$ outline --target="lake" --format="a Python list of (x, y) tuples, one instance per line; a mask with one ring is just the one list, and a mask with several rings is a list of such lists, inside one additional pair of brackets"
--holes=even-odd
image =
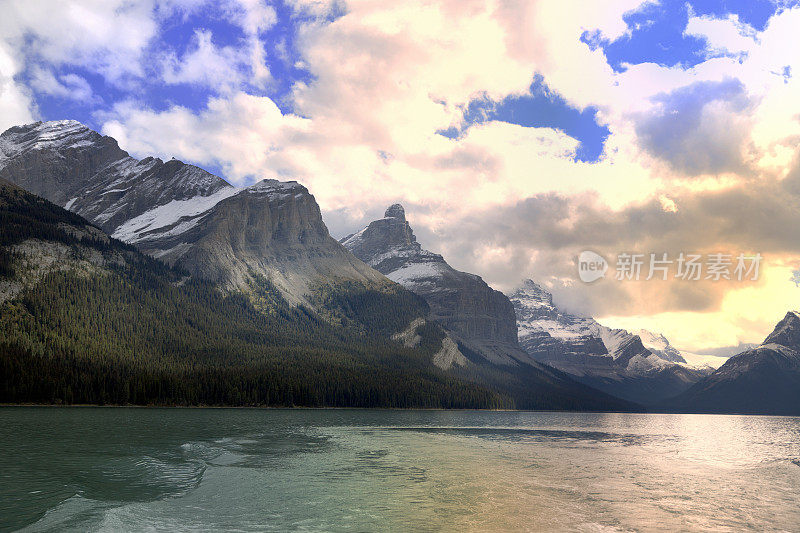
[(441, 411), (211, 409), (0, 407), (0, 529), (32, 531), (408, 531), (522, 530), (609, 531), (755, 531), (800, 529), (800, 418), (739, 416)]

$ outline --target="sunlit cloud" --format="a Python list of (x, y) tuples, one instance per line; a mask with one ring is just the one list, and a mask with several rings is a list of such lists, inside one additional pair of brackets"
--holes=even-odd
[[(763, 14), (722, 3), (616, 1), (589, 3), (578, 0), (554, 2), (452, 0), (403, 2), (298, 0), (275, 4), (252, 0), (213, 3), (197, 0), (53, 3), (11, 0), (0, 23), (0, 121), (4, 127), (38, 118), (77, 118), (115, 138), (135, 156), (176, 157), (220, 173), (233, 184), (244, 185), (265, 177), (301, 180), (316, 197), (334, 236), (341, 237), (380, 215), (388, 203), (402, 202), (421, 241), (460, 268), (479, 274), (499, 288), (508, 289), (528, 276), (549, 283), (564, 307), (662, 331), (687, 347), (757, 338), (766, 323), (787, 311), (792, 263), (800, 252), (793, 242), (800, 204), (800, 81), (800, 49), (793, 45), (800, 22), (799, 7), (777, 6)], [(575, 283), (574, 256), (583, 248), (611, 255), (627, 249), (675, 251), (718, 247), (769, 253), (766, 283), (749, 286), (584, 286)], [(747, 311), (742, 294), (761, 303)], [(703, 340), (702, 333), (712, 329), (720, 335)]]

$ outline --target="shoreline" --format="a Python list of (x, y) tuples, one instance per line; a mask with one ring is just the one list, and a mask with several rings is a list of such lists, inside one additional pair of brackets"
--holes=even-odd
[(193, 405), (129, 405), (65, 404), (9, 403), (0, 403), (0, 408), (60, 408), (131, 409), (226, 409), (249, 410), (294, 410), (298, 411), (307, 410), (323, 411), (327, 410), (368, 411), (427, 411), (493, 413), (563, 413), (617, 415), (691, 415), (714, 416), (747, 416), (793, 418), (800, 418), (800, 414), (795, 415), (787, 414), (718, 413), (651, 411), (647, 412), (627, 411), (595, 411), (561, 410), (505, 409), (465, 409), (459, 408), (389, 407), (347, 407), (265, 406), (215, 406)]

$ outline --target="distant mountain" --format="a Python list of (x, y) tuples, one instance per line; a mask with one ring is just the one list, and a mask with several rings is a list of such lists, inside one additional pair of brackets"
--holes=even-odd
[(355, 282), (371, 289), (381, 290), (386, 284), (386, 279), (354, 257), (329, 235), (315, 200), (305, 187), (294, 182), (264, 181), (243, 189), (236, 189), (220, 178), (197, 167), (174, 160), (164, 162), (157, 158), (134, 159), (121, 149), (113, 138), (100, 135), (78, 122), (69, 120), (31, 124), (10, 128), (0, 136), (0, 177), (82, 216), (116, 238), (132, 244), (149, 254), (228, 288), (248, 292), (258, 276), (266, 277), (289, 302), (314, 307), (318, 290), (326, 285)]
[(713, 369), (706, 367), (695, 368), (687, 364), (682, 352), (674, 348), (664, 336), (643, 330), (637, 335), (621, 329), (608, 328), (591, 318), (581, 317), (561, 311), (554, 305), (552, 295), (532, 280), (526, 280), (520, 288), (509, 296), (517, 315), (520, 345), (535, 359), (560, 370), (580, 381), (610, 394), (646, 405), (660, 402), (685, 390)]
[(634, 333), (639, 336), (645, 348), (664, 360), (677, 363), (688, 363), (681, 351), (674, 348), (663, 334), (654, 333), (644, 329), (640, 329)]
[(717, 370), (671, 401), (664, 404), (664, 409), (695, 412), (788, 415), (800, 416), (800, 312), (790, 311), (760, 346), (743, 352), (731, 358)]
[(518, 346), (514, 308), (506, 296), (488, 286), (479, 276), (459, 271), (450, 266), (441, 255), (425, 250), (417, 241), (412, 229), (406, 219), (403, 205), (395, 204), (387, 209), (383, 218), (374, 221), (361, 230), (342, 239), (341, 243), (357, 257), (389, 278), (425, 299), (431, 310), (430, 317), (445, 327), (457, 342), (494, 364), (514, 365), (530, 359)]

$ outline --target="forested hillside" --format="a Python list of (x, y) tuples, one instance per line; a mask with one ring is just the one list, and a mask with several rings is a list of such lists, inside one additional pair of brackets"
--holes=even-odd
[[(301, 307), (289, 307), (265, 279), (260, 283), (261, 309), (256, 309), (244, 295), (222, 293), (206, 282), (193, 280), (122, 243), (108, 238), (81, 218), (11, 185), (0, 183), (0, 237), (2, 273), (1, 284), (23, 288), (0, 305), (0, 402), (222, 405), (438, 407), (512, 407), (510, 398), (445, 375), (431, 366), (429, 349), (406, 349), (376, 334), (365, 334), (356, 319), (364, 315), (377, 316), (377, 329), (392, 329), (408, 317), (393, 315), (394, 307), (384, 306), (383, 314), (369, 294), (359, 293), (348, 299), (336, 296), (341, 318), (354, 324), (335, 327)], [(44, 261), (54, 245), (68, 248), (46, 274), (32, 264)]]

